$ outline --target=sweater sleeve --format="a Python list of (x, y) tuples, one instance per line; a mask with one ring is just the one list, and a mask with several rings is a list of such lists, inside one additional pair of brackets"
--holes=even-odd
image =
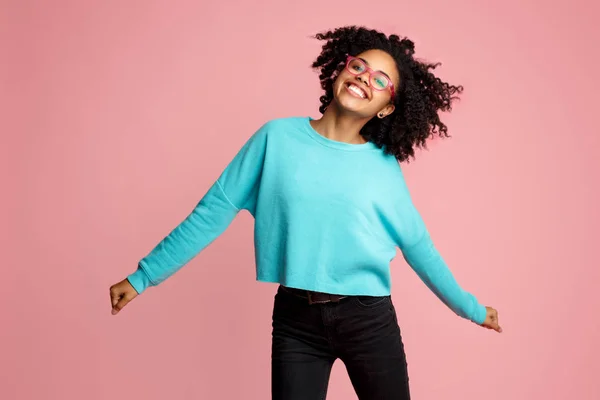
[(400, 190), (399, 197), (396, 197), (398, 203), (394, 205), (393, 220), (391, 224), (397, 245), (401, 250), (405, 260), (430, 290), (448, 307), (459, 316), (479, 324), (483, 323), (487, 314), (485, 306), (479, 303), (474, 295), (464, 290), (459, 284), (451, 271), (435, 246), (420, 214), (414, 206), (404, 180), (401, 175), (400, 184), (395, 188)]
[(157, 245), (150, 253), (139, 262), (137, 270), (131, 274), (127, 278), (137, 292), (141, 294), (148, 287), (158, 285), (178, 271), (226, 230), (240, 210), (245, 209), (253, 214), (260, 181), (266, 148), (268, 124), (264, 124), (245, 144), (202, 198), (190, 214), (161, 241)]

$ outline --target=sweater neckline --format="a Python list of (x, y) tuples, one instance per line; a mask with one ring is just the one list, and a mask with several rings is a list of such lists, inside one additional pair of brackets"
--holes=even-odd
[(309, 122), (314, 119), (310, 117), (305, 117), (304, 122), (306, 132), (316, 141), (321, 144), (328, 147), (348, 151), (366, 151), (379, 149), (376, 144), (372, 142), (368, 142), (361, 144), (355, 144), (333, 140), (326, 137), (322, 135), (315, 130)]

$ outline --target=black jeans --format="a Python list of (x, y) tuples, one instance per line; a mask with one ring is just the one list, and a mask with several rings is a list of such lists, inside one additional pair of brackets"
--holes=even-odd
[(273, 316), (272, 361), (272, 400), (324, 400), (326, 396), (331, 369), (335, 360), (339, 358), (345, 365), (359, 400), (410, 400), (406, 358), (394, 307), (390, 296), (379, 297), (355, 296), (343, 299), (339, 303), (309, 304), (307, 300), (300, 297), (281, 285), (275, 297)]

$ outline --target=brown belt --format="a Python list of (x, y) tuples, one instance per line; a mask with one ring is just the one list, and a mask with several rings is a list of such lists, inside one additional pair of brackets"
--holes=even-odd
[(292, 288), (281, 286), (282, 289), (298, 297), (308, 300), (308, 303), (311, 304), (336, 303), (349, 296), (331, 294), (311, 291), (304, 290)]

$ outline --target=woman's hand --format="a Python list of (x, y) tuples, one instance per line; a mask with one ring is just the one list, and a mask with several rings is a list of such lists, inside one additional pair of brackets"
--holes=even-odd
[(110, 287), (110, 292), (112, 311), (112, 315), (116, 315), (120, 310), (138, 295), (137, 292), (126, 278)]
[(498, 311), (491, 307), (486, 307), (487, 313), (485, 321), (483, 322), (481, 326), (486, 327), (484, 328), (492, 329), (500, 333), (502, 332), (502, 328), (499, 326), (498, 321)]

